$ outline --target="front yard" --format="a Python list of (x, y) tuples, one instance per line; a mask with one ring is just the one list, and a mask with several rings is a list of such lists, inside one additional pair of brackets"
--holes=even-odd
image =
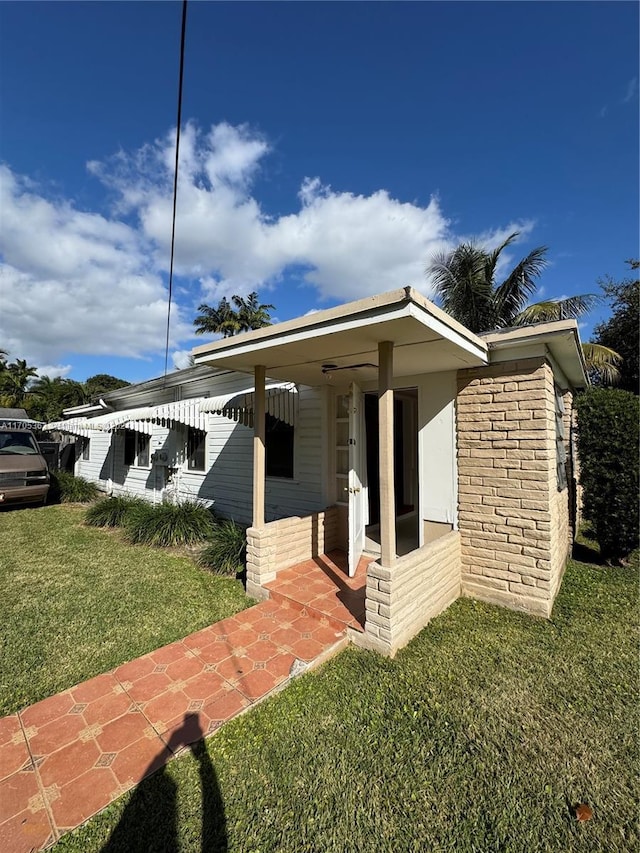
[[(352, 648), (224, 729), (138, 786), (56, 847), (56, 853), (171, 851), (261, 853), (293, 851), (379, 853), (450, 851), (454, 853), (604, 851), (611, 853), (638, 850), (638, 595), (636, 566), (623, 569), (571, 562), (550, 622), (467, 600), (458, 601), (392, 661)], [(585, 823), (576, 822), (573, 806), (584, 801), (593, 808), (593, 818)]]
[(61, 505), (0, 512), (0, 717), (182, 637), (251, 605), (239, 581), (217, 577), (196, 567), (191, 560), (164, 550), (124, 544), (119, 533), (82, 526), (84, 507)]

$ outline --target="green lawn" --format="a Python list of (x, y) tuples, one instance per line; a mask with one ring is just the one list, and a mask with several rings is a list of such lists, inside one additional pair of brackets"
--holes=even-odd
[(10, 713), (228, 616), (252, 604), (239, 581), (219, 578), (200, 569), (189, 559), (161, 549), (126, 545), (118, 533), (83, 526), (84, 509), (78, 506), (56, 505), (43, 508), (0, 511), (0, 716)]
[[(79, 830), (60, 841), (55, 852), (101, 853), (170, 852), (299, 853), (404, 853), (408, 851), (513, 852), (626, 851), (638, 850), (638, 608), (637, 567), (616, 569), (571, 562), (551, 622), (460, 599), (392, 661), (351, 647), (317, 672), (308, 675), (150, 778)], [(580, 825), (573, 816), (572, 805), (587, 801), (595, 812), (592, 820)]]

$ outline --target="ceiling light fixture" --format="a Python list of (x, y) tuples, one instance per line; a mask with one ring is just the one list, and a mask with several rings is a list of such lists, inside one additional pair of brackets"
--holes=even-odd
[(321, 367), (322, 373), (326, 375), (341, 370), (350, 370), (362, 368), (368, 368), (377, 369), (378, 365), (370, 363), (361, 363), (357, 364), (339, 366), (335, 364), (323, 364)]

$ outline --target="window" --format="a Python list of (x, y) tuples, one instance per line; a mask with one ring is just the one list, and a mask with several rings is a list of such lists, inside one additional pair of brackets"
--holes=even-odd
[(189, 471), (205, 471), (206, 433), (189, 426), (187, 433), (187, 466)]
[(266, 413), (266, 440), (265, 444), (266, 456), (266, 476), (293, 479), (294, 473), (294, 427)]
[(90, 461), (90, 439), (86, 436), (82, 441), (82, 449), (81, 456), (83, 461)]
[(125, 466), (149, 467), (149, 452), (150, 436), (145, 434), (131, 431), (125, 431), (124, 462)]
[(556, 385), (554, 386), (555, 396), (556, 443), (556, 457), (557, 487), (560, 492), (567, 487), (567, 480), (566, 463), (567, 459), (565, 446), (566, 434), (564, 422), (564, 402), (560, 388)]

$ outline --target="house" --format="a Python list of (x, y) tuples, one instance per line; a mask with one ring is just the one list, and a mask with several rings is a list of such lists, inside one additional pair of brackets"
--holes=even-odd
[(367, 567), (364, 631), (350, 630), (353, 642), (391, 655), (461, 594), (548, 617), (561, 581), (575, 518), (570, 425), (573, 393), (587, 383), (577, 325), (572, 319), (475, 336), (411, 288), (404, 288), (195, 348), (195, 367), (104, 395), (111, 412), (57, 424), (85, 438), (75, 469), (114, 492), (131, 491), (159, 500), (168, 493), (210, 500), (219, 511), (248, 524), (247, 592), (260, 599), (281, 570), (339, 548), (347, 552), (349, 575), (354, 574), (364, 550), (376, 557)]

